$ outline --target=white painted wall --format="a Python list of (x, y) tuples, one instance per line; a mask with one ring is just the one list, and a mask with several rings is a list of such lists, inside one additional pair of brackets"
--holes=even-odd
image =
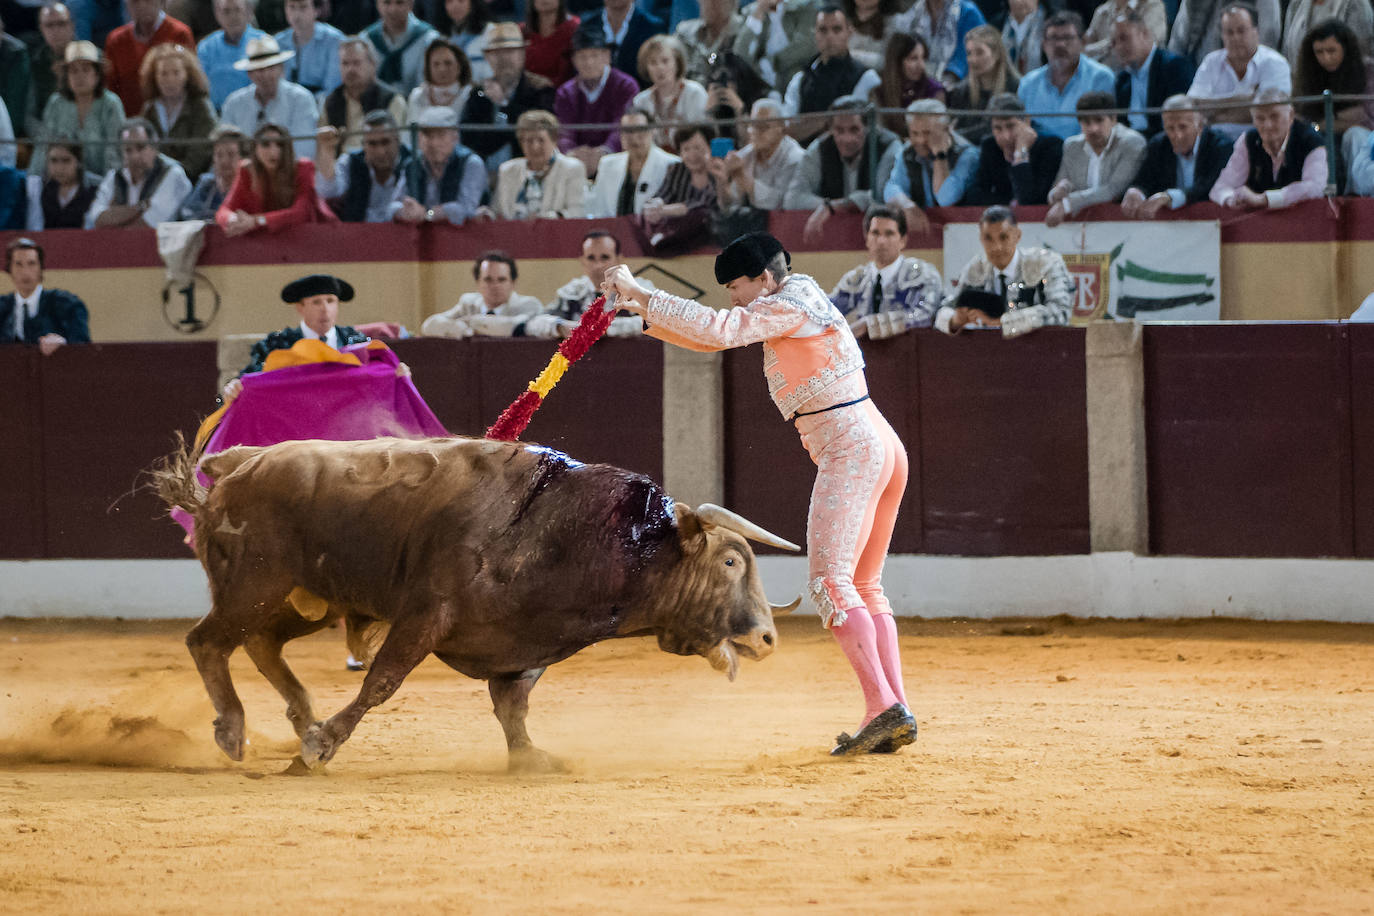
[[(889, 557), (883, 580), (897, 614), (934, 618), (1040, 617), (1063, 613), (1081, 617), (1150, 618), (1227, 616), (1266, 620), (1315, 620), (1374, 623), (1374, 562), (1358, 560), (1230, 559), (1139, 557), (1125, 552), (1074, 556), (973, 558), (900, 555)], [(203, 572), (196, 560), (84, 560), (0, 561), (0, 616), (46, 617), (197, 618), (209, 610), (209, 599)], [(805, 558), (765, 557), (759, 560), (764, 583), (772, 602), (786, 603), (805, 590), (807, 574)], [(797, 613), (811, 611), (809, 599)]]

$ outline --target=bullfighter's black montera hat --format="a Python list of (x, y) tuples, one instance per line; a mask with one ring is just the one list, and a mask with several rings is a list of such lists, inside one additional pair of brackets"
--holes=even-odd
[(715, 260), (715, 275), (718, 283), (725, 285), (740, 277), (752, 278), (761, 275), (771, 260), (779, 253), (784, 254), (789, 268), (791, 264), (790, 254), (776, 238), (766, 232), (754, 232), (739, 237), (722, 250)]
[(350, 301), (354, 298), (354, 289), (349, 283), (333, 275), (316, 274), (300, 278), (288, 284), (282, 289), (281, 297), (284, 302), (296, 303), (312, 296), (331, 294), (336, 295), (342, 303)]

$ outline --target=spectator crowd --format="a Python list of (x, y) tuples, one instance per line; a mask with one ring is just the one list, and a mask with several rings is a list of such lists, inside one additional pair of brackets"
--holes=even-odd
[[(1279, 208), (1326, 193), (1374, 194), (1374, 11), (1369, 0), (842, 0), (611, 0), (599, 6), (572, 0), (126, 0), (104, 4), (0, 1), (0, 228), (44, 229), (151, 225), (177, 219), (215, 220), (231, 237), (319, 220), (464, 222), (482, 220), (631, 216), (645, 246), (663, 254), (758, 227), (775, 208), (807, 210), (807, 234), (820, 238), (831, 214), (885, 204), (901, 210), (910, 228), (923, 229), (931, 205), (1046, 205), (1051, 226), (1100, 203), (1120, 203), (1131, 217), (1146, 218), (1205, 199), (1237, 209)], [(1330, 124), (1321, 103), (1290, 101), (1329, 91), (1338, 97)]]

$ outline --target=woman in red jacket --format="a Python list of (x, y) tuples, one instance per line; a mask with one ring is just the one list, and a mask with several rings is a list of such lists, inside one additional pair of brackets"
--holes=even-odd
[(282, 127), (268, 123), (255, 131), (252, 158), (240, 166), (235, 181), (216, 215), (216, 221), (229, 237), (235, 237), (261, 230), (273, 232), (306, 222), (338, 220), (317, 196), (314, 185), (315, 169), (310, 159), (295, 159), (291, 137)]

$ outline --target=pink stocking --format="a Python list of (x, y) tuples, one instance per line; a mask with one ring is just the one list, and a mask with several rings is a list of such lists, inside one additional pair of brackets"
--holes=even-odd
[(872, 618), (875, 629), (876, 646), (886, 680), (898, 702), (907, 705), (902, 678), (898, 634), (892, 613), (874, 614)]
[(844, 624), (832, 627), (831, 631), (847, 657), (859, 680), (865, 701), (866, 711), (862, 725), (866, 725), (874, 717), (899, 701), (888, 682), (879, 653), (874, 621), (865, 608), (861, 606), (847, 610), (847, 619)]

